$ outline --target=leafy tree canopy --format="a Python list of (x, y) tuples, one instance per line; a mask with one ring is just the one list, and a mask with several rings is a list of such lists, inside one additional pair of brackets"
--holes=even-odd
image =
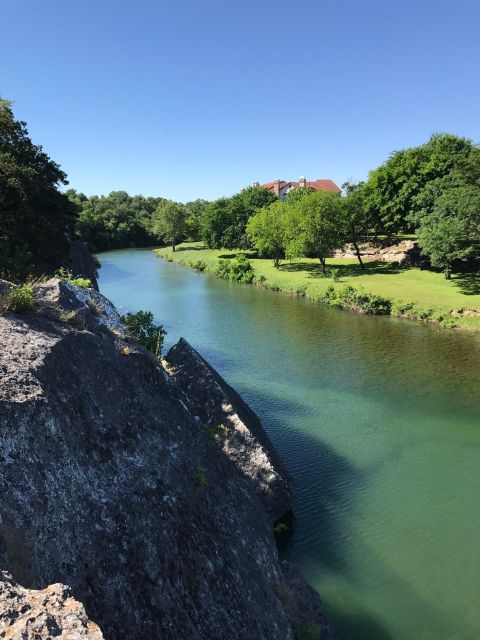
[(432, 211), (422, 217), (420, 227), (418, 231), (418, 240), (424, 254), (429, 257), (432, 266), (443, 270), (448, 279), (452, 270), (452, 264), (456, 261), (464, 261), (471, 257), (478, 256), (480, 249), (480, 189), (474, 186), (462, 186), (445, 191), (435, 202)]
[(179, 203), (168, 200), (160, 204), (153, 217), (152, 224), (152, 229), (153, 233), (159, 240), (168, 241), (172, 246), (173, 251), (175, 251), (175, 247), (182, 239), (185, 233), (187, 227), (186, 220), (187, 211), (185, 206)]
[(292, 208), (287, 218), (286, 229), (286, 256), (292, 258), (311, 255), (319, 259), (325, 273), (325, 260), (332, 251), (344, 247), (346, 240), (344, 199), (337, 193), (318, 191), (301, 198)]
[(247, 233), (251, 238), (254, 245), (261, 254), (272, 255), (275, 268), (279, 267), (281, 258), (285, 251), (286, 231), (287, 218), (291, 207), (288, 203), (280, 200), (276, 200), (268, 206), (260, 209), (249, 219), (247, 226)]
[(432, 210), (434, 199), (446, 184), (474, 184), (480, 181), (480, 148), (468, 139), (449, 134), (434, 134), (427, 143), (416, 147), (394, 152), (385, 163), (370, 173), (369, 179), (362, 187), (364, 205), (379, 231), (393, 232), (412, 230), (419, 216), (428, 214)]
[(210, 248), (236, 248), (245, 249), (250, 248), (251, 244), (246, 228), (249, 218), (259, 209), (268, 205), (277, 199), (275, 195), (267, 189), (259, 187), (249, 187), (230, 198), (221, 198), (209, 204), (205, 210), (202, 228), (202, 238)]
[(28, 134), (26, 123), (15, 119), (10, 101), (0, 99), (0, 271), (3, 276), (20, 280), (30, 273), (50, 272), (61, 265), (67, 255), (77, 213), (76, 208), (58, 188), (67, 184), (66, 175), (54, 161), (37, 145), (33, 144)]

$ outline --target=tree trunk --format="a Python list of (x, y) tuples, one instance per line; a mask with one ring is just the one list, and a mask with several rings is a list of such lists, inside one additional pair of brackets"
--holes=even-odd
[(360, 251), (358, 246), (356, 234), (352, 226), (352, 242), (354, 246), (357, 257), (358, 260), (363, 271), (365, 271), (365, 267), (363, 261), (362, 262)]
[(176, 241), (172, 240), (172, 252), (175, 252), (176, 248), (175, 250), (175, 242)]
[(326, 275), (325, 262), (326, 261), (325, 257), (321, 256), (319, 256), (319, 259), (322, 267), (322, 271), (323, 275)]

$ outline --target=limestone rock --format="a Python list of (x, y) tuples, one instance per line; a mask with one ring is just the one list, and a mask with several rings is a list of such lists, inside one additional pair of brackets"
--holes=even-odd
[[(272, 529), (273, 514), (289, 506), (289, 484), (281, 465), (253, 419), (247, 431), (245, 450), (238, 449), (239, 460), (205, 429), (192, 409), (201, 395), (201, 382), (190, 399), (187, 390), (142, 348), (122, 349), (124, 328), (114, 307), (100, 294), (55, 280), (35, 286), (36, 313), (0, 315), (0, 566), (28, 589), (43, 589), (46, 584), (68, 584), (75, 599), (83, 603), (89, 617), (97, 623), (108, 640), (139, 640), (145, 638), (203, 640), (293, 640), (297, 622), (282, 594), (290, 593), (297, 609), (303, 607), (280, 566)], [(250, 410), (208, 370), (219, 390), (213, 405), (222, 394), (227, 394), (234, 414), (247, 426)], [(251, 482), (256, 459), (259, 465), (259, 483)], [(92, 301), (101, 303), (96, 311), (89, 308)], [(272, 480), (269, 492), (258, 491)], [(195, 366), (206, 367), (198, 355)], [(13, 619), (4, 632), (12, 633)]]
[(104, 636), (97, 625), (89, 620), (82, 604), (76, 601), (72, 596), (69, 588), (62, 584), (53, 584), (41, 590), (28, 590), (15, 583), (11, 575), (4, 571), (0, 571), (0, 637), (6, 640), (47, 640), (51, 638), (58, 638), (66, 640), (103, 640)]

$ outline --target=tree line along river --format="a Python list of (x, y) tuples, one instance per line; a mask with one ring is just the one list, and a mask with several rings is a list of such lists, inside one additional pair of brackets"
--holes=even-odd
[(252, 286), (234, 284), (158, 259), (151, 250), (129, 249), (100, 254), (100, 289), (122, 311), (151, 310), (168, 331), (166, 347), (183, 335), (247, 401), (257, 413), (294, 478), (296, 529), (284, 556), (297, 564), (320, 593), (337, 630), (338, 640), (477, 640), (480, 636), (480, 337), (397, 319), (357, 315)]

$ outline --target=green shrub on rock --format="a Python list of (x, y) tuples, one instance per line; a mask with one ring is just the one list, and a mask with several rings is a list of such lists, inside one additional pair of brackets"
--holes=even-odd
[(11, 289), (8, 294), (7, 309), (15, 313), (26, 313), (34, 310), (34, 294), (32, 286), (28, 284), (25, 284)]
[(166, 332), (162, 325), (158, 326), (153, 323), (153, 313), (141, 310), (135, 313), (128, 313), (122, 318), (128, 329), (130, 338), (134, 340), (152, 352), (157, 358), (161, 355), (164, 339)]

